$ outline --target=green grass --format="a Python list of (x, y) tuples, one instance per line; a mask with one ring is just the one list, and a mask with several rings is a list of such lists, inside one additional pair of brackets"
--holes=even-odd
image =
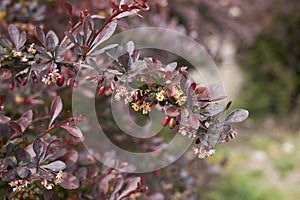
[[(299, 136), (294, 133), (284, 133), (285, 137), (281, 137), (281, 134), (274, 134), (258, 132), (251, 132), (247, 133), (240, 131), (244, 133), (238, 137), (236, 141), (223, 145), (219, 145), (217, 148), (216, 156), (210, 159), (211, 162), (218, 161), (224, 156), (228, 156), (229, 161), (223, 172), (214, 186), (210, 189), (199, 194), (205, 200), (291, 200), (299, 200), (300, 196), (299, 183), (300, 183), (299, 176), (294, 176), (300, 172), (300, 147), (298, 147)], [(288, 144), (289, 149), (284, 148), (284, 144)]]

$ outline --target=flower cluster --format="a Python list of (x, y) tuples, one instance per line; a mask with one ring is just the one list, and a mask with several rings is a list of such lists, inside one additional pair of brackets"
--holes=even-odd
[(19, 192), (23, 189), (26, 189), (27, 185), (28, 187), (29, 182), (26, 180), (22, 180), (23, 179), (19, 180), (16, 180), (9, 182), (9, 184), (12, 188), (14, 192)]
[[(164, 112), (165, 116), (162, 120), (162, 125), (166, 127), (167, 123), (171, 129), (178, 125), (177, 132), (183, 136), (187, 136), (195, 141), (194, 150), (201, 158), (213, 155), (215, 144), (224, 142), (234, 138), (237, 133), (233, 130), (230, 124), (240, 122), (244, 120), (248, 117), (248, 111), (241, 109), (235, 110), (224, 118), (224, 113), (230, 107), (231, 102), (224, 106), (217, 102), (227, 97), (221, 95), (221, 86), (217, 85), (201, 85), (188, 77), (187, 67), (177, 67), (177, 63), (172, 63), (165, 65), (155, 58), (146, 58), (140, 59), (136, 56), (140, 54), (134, 49), (134, 45), (131, 41), (126, 44), (119, 46), (110, 49), (110, 54), (116, 55), (112, 65), (100, 70), (101, 83), (110, 77), (114, 77), (114, 81), (110, 81), (110, 88), (114, 95), (114, 99), (118, 101), (124, 100), (125, 105), (128, 104), (135, 112), (140, 112), (144, 115), (149, 114), (154, 107)], [(114, 89), (117, 83), (116, 89)]]

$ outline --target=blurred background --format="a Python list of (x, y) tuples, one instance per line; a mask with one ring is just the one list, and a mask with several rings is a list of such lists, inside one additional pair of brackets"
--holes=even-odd
[[(216, 156), (205, 160), (191, 159), (188, 153), (171, 166), (156, 172), (144, 175), (145, 184), (149, 186), (149, 194), (154, 199), (184, 199), (197, 200), (201, 199), (210, 200), (228, 199), (232, 200), (249, 199), (296, 200), (300, 199), (300, 145), (300, 84), (300, 0), (270, 0), (266, 1), (256, 0), (149, 0), (150, 11), (143, 13), (143, 18), (133, 17), (120, 21), (121, 29), (126, 29), (149, 26), (170, 28), (188, 35), (203, 45), (219, 67), (229, 100), (233, 100), (233, 108), (240, 107), (250, 110), (250, 118), (238, 128), (239, 134), (235, 141), (217, 146)], [(63, 5), (64, 0), (1, 0), (0, 5), (0, 34), (7, 34), (6, 27), (11, 23), (17, 23), (19, 27), (30, 32), (35, 24), (54, 30), (61, 38), (69, 21)], [(110, 11), (105, 0), (92, 0), (88, 1), (72, 0), (76, 13), (85, 8), (96, 14), (107, 16)]]

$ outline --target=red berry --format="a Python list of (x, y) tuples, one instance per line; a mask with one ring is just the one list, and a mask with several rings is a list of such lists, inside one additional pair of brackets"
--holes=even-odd
[(110, 90), (113, 91), (115, 90), (115, 84), (112, 80), (110, 83)]
[(169, 128), (172, 129), (175, 127), (177, 120), (173, 117), (172, 117), (169, 122)]
[(195, 82), (191, 84), (190, 87), (192, 90), (195, 90), (196, 86), (196, 83)]
[(114, 81), (118, 81), (118, 79), (117, 75), (114, 75)]
[(64, 83), (64, 76), (65, 75), (61, 74), (60, 78), (57, 79), (57, 82), (56, 82), (58, 86), (62, 86)]
[(169, 122), (171, 118), (169, 116), (165, 116), (162, 121), (162, 126), (166, 126)]
[(25, 86), (28, 80), (28, 77), (24, 77), (24, 78), (21, 83), (22, 86)]
[(103, 76), (102, 78), (101, 76), (98, 80), (98, 85), (102, 83), (104, 80)]
[(10, 82), (12, 83), (9, 84), (9, 90), (13, 90), (15, 85), (15, 81), (14, 80)]
[(106, 87), (103, 85), (99, 88), (98, 93), (98, 95), (104, 94), (102, 93), (105, 91)]

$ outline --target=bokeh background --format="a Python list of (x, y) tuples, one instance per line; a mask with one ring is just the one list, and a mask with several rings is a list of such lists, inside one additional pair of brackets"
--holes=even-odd
[[(240, 133), (235, 141), (217, 146), (216, 156), (205, 160), (191, 159), (189, 153), (170, 166), (159, 171), (143, 175), (145, 179), (145, 184), (149, 186), (149, 194), (154, 199), (175, 199), (235, 200), (246, 199), (279, 200), (300, 200), (300, 145), (300, 11), (300, 0), (270, 0), (266, 1), (256, 0), (149, 0), (150, 11), (143, 13), (143, 18), (133, 17), (120, 21), (120, 31), (132, 28), (150, 26), (171, 28), (188, 35), (203, 45), (219, 67), (229, 100), (233, 100), (233, 107), (241, 107), (250, 110), (250, 118), (237, 128)], [(68, 22), (67, 15), (63, 6), (63, 0), (1, 0), (0, 5), (0, 34), (6, 34), (6, 27), (11, 23), (16, 23), (21, 28), (30, 32), (36, 24), (52, 30), (62, 37)], [(104, 16), (109, 14), (106, 0), (70, 0), (78, 14), (81, 9), (87, 8), (90, 12)]]

